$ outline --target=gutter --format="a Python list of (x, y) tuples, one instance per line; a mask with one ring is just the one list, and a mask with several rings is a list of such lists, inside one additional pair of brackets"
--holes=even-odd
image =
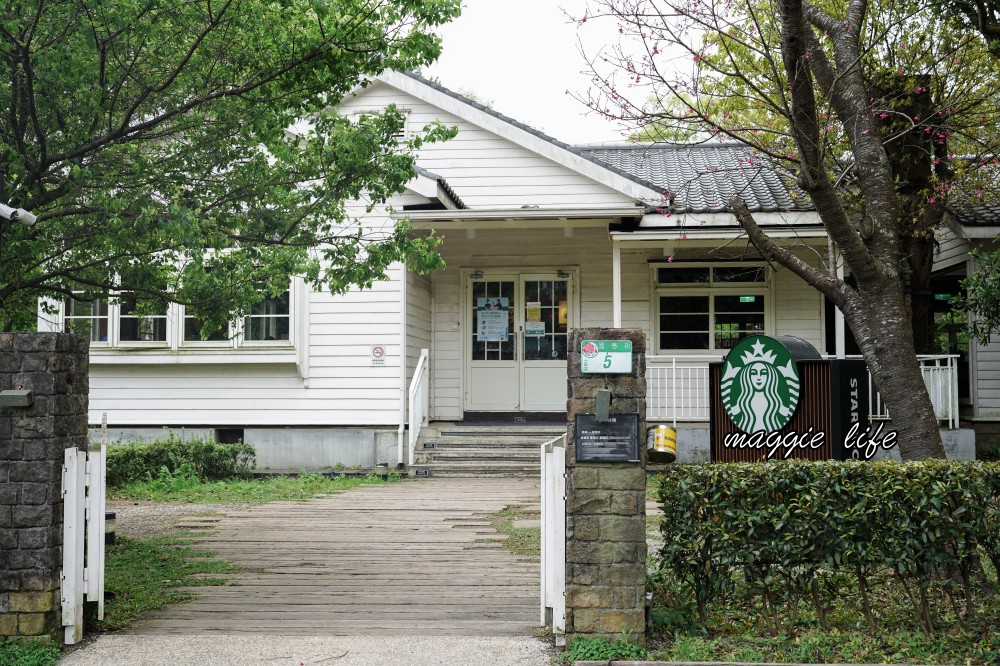
[(469, 210), (465, 209), (448, 210), (396, 211), (389, 214), (393, 220), (408, 219), (412, 222), (447, 222), (504, 220), (508, 221), (525, 220), (556, 220), (634, 217), (642, 216), (646, 209), (643, 205), (588, 208), (506, 208)]

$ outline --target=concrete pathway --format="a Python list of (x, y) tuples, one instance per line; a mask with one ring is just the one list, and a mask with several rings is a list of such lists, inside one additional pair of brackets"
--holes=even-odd
[(250, 509), (188, 519), (183, 526), (212, 532), (196, 540), (197, 547), (217, 552), (219, 557), (250, 570), (230, 577), (231, 586), (196, 588), (197, 600), (158, 611), (123, 634), (103, 636), (62, 660), (67, 666), (109, 664), (476, 664), (546, 664), (550, 656), (545, 643), (530, 636), (538, 623), (539, 558), (515, 558), (500, 545), (502, 536), (489, 523), (492, 515), (510, 505), (526, 505), (537, 510), (539, 488), (537, 479), (433, 479), (364, 487), (306, 502), (278, 502)]

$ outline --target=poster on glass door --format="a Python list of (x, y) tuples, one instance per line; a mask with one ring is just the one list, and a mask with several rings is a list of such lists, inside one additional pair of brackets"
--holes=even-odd
[(477, 298), (476, 317), (477, 342), (507, 342), (509, 335), (509, 322), (508, 315), (509, 299), (505, 297), (496, 297), (492, 298)]

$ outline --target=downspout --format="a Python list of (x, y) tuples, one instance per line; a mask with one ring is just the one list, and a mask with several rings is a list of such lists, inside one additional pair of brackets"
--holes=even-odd
[(397, 435), (397, 444), (398, 454), (397, 467), (402, 468), (405, 464), (404, 438), (406, 422), (408, 393), (407, 376), (407, 285), (408, 273), (404, 262), (400, 267), (400, 292), (401, 296), (400, 313), (400, 408), (399, 423)]

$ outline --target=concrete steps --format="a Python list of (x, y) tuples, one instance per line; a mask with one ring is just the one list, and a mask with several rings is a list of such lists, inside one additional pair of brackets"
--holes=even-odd
[(408, 470), (412, 477), (537, 477), (540, 472), (540, 444), (565, 433), (565, 426), (533, 425), (474, 425), (441, 423), (431, 425), (424, 429), (417, 443), (414, 456), (415, 464)]

